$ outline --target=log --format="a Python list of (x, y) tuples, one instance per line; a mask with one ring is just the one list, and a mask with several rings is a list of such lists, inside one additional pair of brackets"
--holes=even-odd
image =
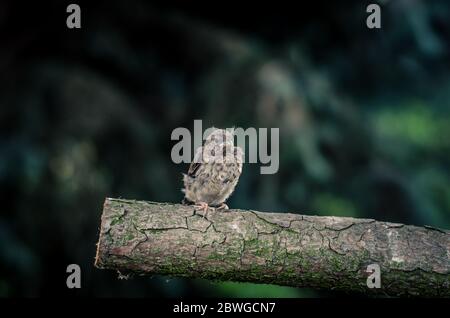
[[(166, 275), (179, 277), (275, 284), (279, 285), (394, 296), (450, 297), (450, 232), (432, 227), (422, 227), (346, 217), (311, 216), (287, 213), (271, 213), (232, 209), (226, 212), (209, 210), (206, 216), (192, 206), (176, 204), (106, 198), (104, 205), (95, 264), (96, 268), (113, 269), (124, 275), (135, 274)], [(367, 282), (370, 272), (367, 267), (376, 263), (380, 269), (381, 288), (369, 288)]]

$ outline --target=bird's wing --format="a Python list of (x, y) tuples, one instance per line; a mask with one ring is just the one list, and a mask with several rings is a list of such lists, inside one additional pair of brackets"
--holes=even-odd
[(188, 174), (187, 175), (193, 178), (197, 177), (196, 176), (196, 173), (201, 165), (202, 163), (202, 157), (203, 147), (199, 147), (196, 152), (194, 159), (191, 163), (188, 170)]

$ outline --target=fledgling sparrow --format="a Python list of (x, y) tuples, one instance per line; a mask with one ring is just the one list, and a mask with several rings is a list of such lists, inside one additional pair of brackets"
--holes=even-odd
[(233, 133), (222, 129), (214, 129), (206, 139), (203, 147), (199, 147), (196, 151), (193, 162), (191, 163), (187, 174), (183, 175), (184, 187), (183, 191), (185, 195), (182, 203), (189, 204), (193, 204), (202, 210), (205, 217), (209, 207), (220, 209), (229, 209), (225, 202), (233, 192), (241, 174), (243, 163), (243, 152), (241, 148), (234, 145)]

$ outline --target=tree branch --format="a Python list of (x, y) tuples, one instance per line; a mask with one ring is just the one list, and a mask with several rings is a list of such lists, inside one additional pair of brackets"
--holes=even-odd
[[(170, 275), (191, 278), (200, 278), (274, 284), (292, 286), (398, 296), (411, 295), (450, 297), (450, 231), (346, 217), (321, 217), (282, 213), (268, 213), (238, 210), (223, 212), (210, 210), (205, 218), (191, 206), (107, 198), (105, 202), (95, 263), (96, 267), (117, 270), (121, 273)], [(381, 288), (367, 288), (368, 273), (367, 266), (371, 264), (379, 264), (381, 271)]]

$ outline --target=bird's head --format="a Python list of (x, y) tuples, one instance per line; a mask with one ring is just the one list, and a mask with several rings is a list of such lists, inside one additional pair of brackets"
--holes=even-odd
[(233, 146), (234, 144), (234, 131), (229, 131), (225, 129), (214, 129), (208, 136), (205, 141), (205, 146), (212, 144), (219, 146), (228, 146), (226, 145)]

